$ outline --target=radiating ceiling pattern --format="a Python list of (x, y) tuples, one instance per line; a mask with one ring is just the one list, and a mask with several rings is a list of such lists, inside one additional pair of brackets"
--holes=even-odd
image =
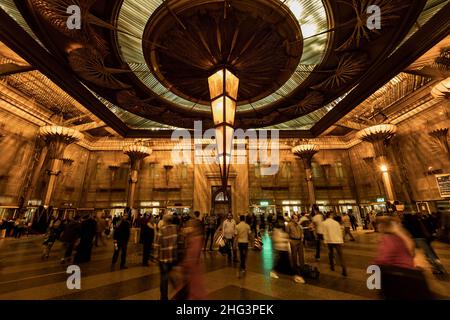
[[(202, 120), (205, 128), (211, 126), (210, 105), (204, 93), (206, 75), (215, 67), (232, 62), (231, 69), (242, 73), (236, 125), (242, 128), (267, 128), (309, 130), (333, 110), (332, 115), (339, 111), (341, 103), (354, 88), (371, 85), (364, 82), (369, 69), (379, 64), (421, 28), (411, 27), (415, 23), (421, 27), (443, 8), (448, 1), (428, 0), (426, 5), (404, 0), (375, 0), (383, 9), (383, 32), (373, 32), (360, 19), (366, 16), (365, 7), (371, 1), (268, 0), (241, 1), (185, 0), (74, 0), (82, 6), (83, 28), (79, 30), (62, 30), (67, 13), (62, 10), (72, 0), (32, 0), (22, 3), (11, 0), (4, 0), (0, 5), (23, 29), (57, 58), (61, 66), (77, 76), (80, 82), (116, 117), (132, 129), (155, 129), (192, 128), (195, 120)], [(372, 105), (389, 104), (398, 97), (420, 87), (417, 80), (396, 79), (405, 86), (392, 85), (392, 91), (374, 94), (367, 103)], [(24, 83), (23, 90), (29, 90)]]
[[(143, 2), (139, 0), (124, 0), (118, 16), (118, 30), (117, 37), (123, 59), (139, 79), (151, 90), (159, 96), (169, 101), (185, 107), (191, 110), (197, 110), (210, 111), (210, 105), (195, 103), (170, 92), (163, 84), (162, 85), (150, 70), (144, 56), (142, 40), (147, 22), (158, 9), (165, 4), (163, 0), (154, 0)], [(278, 100), (284, 96), (288, 95), (300, 85), (310, 75), (305, 69), (311, 70), (321, 62), (325, 53), (329, 33), (319, 34), (330, 28), (325, 7), (322, 1), (312, 0), (279, 0), (281, 5), (285, 5), (296, 18), (302, 31), (304, 52), (294, 73), (276, 92), (258, 101), (248, 104), (239, 105), (238, 112), (262, 107)]]

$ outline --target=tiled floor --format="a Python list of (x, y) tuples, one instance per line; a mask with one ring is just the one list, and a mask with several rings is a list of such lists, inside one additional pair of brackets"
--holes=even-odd
[[(55, 244), (48, 262), (40, 260), (42, 237), (27, 237), (20, 239), (0, 239), (0, 300), (19, 299), (130, 299), (136, 300), (159, 299), (159, 267), (152, 263), (150, 267), (140, 267), (140, 248), (134, 244), (129, 244), (128, 269), (111, 272), (110, 265), (112, 254), (111, 239), (106, 245), (94, 249), (91, 263), (81, 265), (82, 277), (80, 290), (68, 290), (66, 284), (67, 276), (65, 267), (59, 265), (60, 243)], [(328, 268), (326, 248), (323, 249), (322, 261), (317, 262), (313, 259), (314, 253), (312, 249), (306, 250), (305, 254), (307, 263), (317, 266), (321, 273), (319, 280), (309, 281), (305, 284), (296, 284), (289, 276), (282, 276), (278, 279), (270, 278), (269, 273), (272, 267), (274, 258), (270, 238), (266, 233), (264, 237), (264, 246), (261, 252), (249, 250), (248, 269), (245, 277), (238, 278), (236, 267), (227, 265), (226, 259), (217, 252), (206, 252), (202, 254), (205, 271), (204, 277), (209, 299), (250, 300), (285, 299), (300, 299), (304, 300), (317, 299), (349, 300), (378, 299), (376, 291), (367, 289), (366, 282), (367, 278), (366, 267), (370, 265), (375, 253), (378, 235), (373, 233), (357, 233), (357, 242), (349, 242), (345, 244), (344, 252), (349, 270), (347, 279), (341, 276), (339, 266), (334, 273)], [(434, 247), (445, 267), (450, 271), (450, 245), (434, 242)], [(446, 279), (436, 279), (432, 285), (442, 298), (450, 299), (450, 281)]]

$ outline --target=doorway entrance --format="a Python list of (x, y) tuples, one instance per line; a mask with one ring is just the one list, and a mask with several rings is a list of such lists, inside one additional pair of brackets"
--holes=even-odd
[(231, 210), (232, 206), (231, 195), (231, 187), (227, 187), (227, 194), (224, 194), (221, 186), (212, 186), (211, 192), (212, 196), (212, 206), (211, 204), (212, 212), (218, 215), (219, 221), (223, 221)]

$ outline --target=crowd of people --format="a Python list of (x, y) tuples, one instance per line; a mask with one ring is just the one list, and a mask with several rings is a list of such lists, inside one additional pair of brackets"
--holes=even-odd
[[(106, 216), (102, 213), (72, 216), (64, 219), (59, 215), (51, 217), (43, 245), (42, 259), (48, 259), (55, 241), (62, 242), (61, 264), (81, 264), (91, 261), (93, 246), (106, 246), (112, 237), (113, 249), (110, 269), (114, 271), (118, 262), (120, 269), (127, 269), (127, 254), (130, 241), (140, 245), (143, 266), (149, 266), (151, 262), (158, 264), (160, 271), (160, 297), (164, 300), (169, 299), (169, 282), (175, 290), (172, 299), (201, 299), (205, 297), (201, 252), (220, 250), (229, 264), (238, 267), (237, 277), (244, 277), (247, 270), (247, 256), (250, 248), (260, 251), (263, 244), (261, 237), (264, 232), (270, 237), (275, 251), (273, 268), (268, 276), (276, 279), (283, 275), (291, 277), (295, 283), (303, 284), (310, 279), (319, 279), (319, 270), (305, 262), (305, 248), (313, 252), (316, 261), (320, 261), (323, 246), (328, 250), (329, 269), (334, 272), (337, 261), (343, 277), (348, 276), (344, 246), (345, 240), (358, 241), (354, 233), (357, 228), (357, 221), (352, 213), (337, 214), (333, 212), (321, 213), (316, 207), (309, 213), (255, 215), (251, 214), (236, 217), (230, 212), (223, 218), (213, 213), (201, 215), (197, 210), (193, 215), (172, 213), (155, 216), (149, 213), (134, 215), (128, 207), (121, 215)], [(439, 224), (433, 215), (395, 213), (386, 215), (374, 215), (368, 228), (380, 233), (380, 242), (374, 263), (382, 268), (384, 276), (382, 293), (385, 298), (399, 297), (398, 284), (415, 279), (417, 287), (428, 288), (425, 276), (425, 268), (436, 274), (446, 274), (445, 270), (431, 244), (436, 237)], [(21, 224), (14, 223), (10, 230)]]
[(4, 237), (9, 237), (20, 238), (24, 233), (28, 233), (29, 225), (28, 221), (24, 218), (12, 218), (10, 219), (1, 219), (0, 222), (0, 232), (3, 238)]

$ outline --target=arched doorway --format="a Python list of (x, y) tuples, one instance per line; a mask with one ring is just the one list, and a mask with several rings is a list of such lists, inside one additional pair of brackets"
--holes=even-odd
[(212, 191), (212, 206), (211, 204), (212, 212), (214, 213), (218, 216), (220, 221), (221, 221), (225, 218), (229, 211), (231, 211), (232, 206), (231, 197), (231, 187), (227, 187), (227, 192), (225, 195), (224, 193), (221, 186), (212, 186), (211, 193)]

